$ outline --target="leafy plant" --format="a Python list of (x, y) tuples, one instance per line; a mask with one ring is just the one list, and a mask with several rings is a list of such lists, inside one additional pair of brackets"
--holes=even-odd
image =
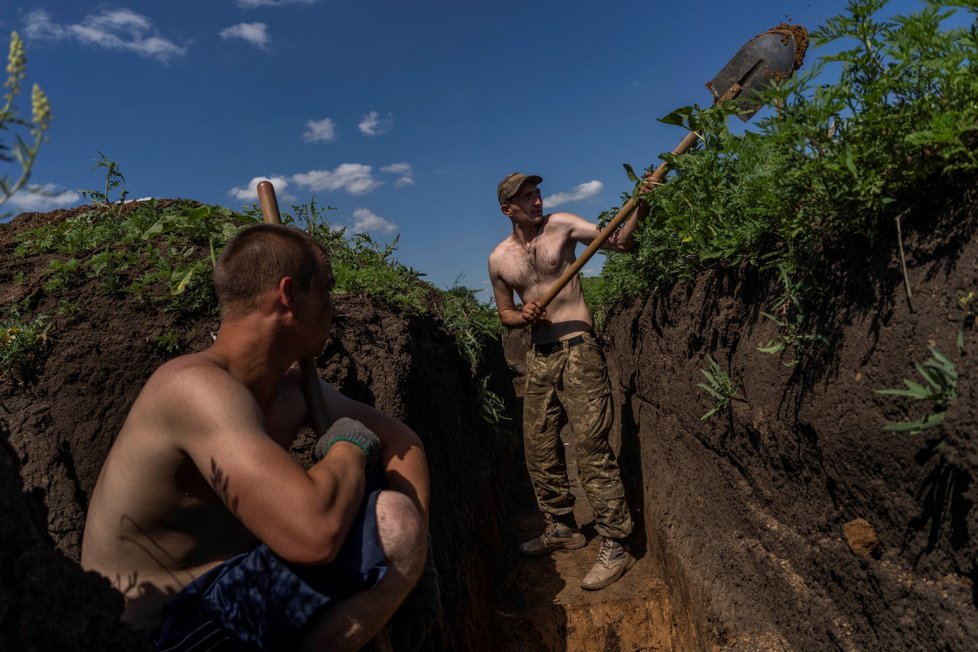
[[(116, 162), (110, 159), (99, 150), (99, 158), (92, 170), (101, 168), (105, 169), (105, 182), (103, 190), (91, 189), (79, 191), (83, 197), (87, 198), (94, 204), (106, 209), (115, 203), (122, 204), (129, 193), (125, 188), (125, 178)], [(112, 192), (118, 189), (118, 200), (112, 200)]]
[(506, 407), (499, 395), (492, 391), (489, 387), (490, 376), (486, 375), (478, 380), (478, 393), (480, 409), (480, 414), (485, 422), (498, 429), (502, 427), (505, 422), (513, 421), (506, 414)]
[(154, 339), (154, 343), (161, 352), (168, 356), (174, 355), (180, 352), (182, 346), (179, 332), (173, 329), (170, 329), (165, 332)]
[[(778, 327), (778, 334), (766, 344), (757, 348), (761, 352), (777, 355), (789, 349), (804, 353), (811, 344), (825, 340), (819, 333), (808, 332), (805, 327), (806, 316), (802, 308), (799, 286), (789, 275), (784, 266), (780, 266), (779, 270), (782, 292), (774, 301), (774, 314), (762, 312), (763, 316), (774, 322)], [(790, 366), (797, 364), (797, 358), (783, 364)]]
[(714, 398), (714, 406), (699, 418), (703, 421), (729, 406), (731, 400), (735, 400), (739, 387), (733, 381), (728, 374), (709, 354), (707, 358), (708, 369), (700, 370), (707, 382), (696, 384)]
[(902, 397), (916, 402), (925, 401), (932, 401), (931, 410), (921, 418), (911, 421), (885, 425), (884, 430), (917, 434), (924, 430), (943, 425), (946, 411), (950, 403), (957, 398), (956, 386), (957, 380), (957, 371), (955, 365), (936, 348), (930, 347), (931, 358), (914, 366), (926, 384), (918, 383), (908, 379), (903, 380), (905, 388), (875, 390), (878, 394)]
[(49, 99), (37, 83), (33, 85), (31, 94), (32, 114), (30, 121), (19, 117), (14, 102), (19, 94), (26, 75), (26, 56), (22, 40), (15, 30), (11, 35), (6, 69), (8, 76), (4, 84), (6, 91), (3, 97), (3, 104), (0, 108), (0, 131), (6, 131), (11, 129), (26, 130), (31, 140), (30, 144), (17, 134), (12, 145), (0, 142), (0, 161), (7, 163), (15, 161), (19, 168), (16, 178), (12, 179), (5, 175), (0, 175), (0, 206), (4, 203), (28, 182), (36, 158), (52, 120), (52, 114)]
[[(911, 200), (934, 190), (936, 177), (949, 182), (978, 170), (978, 26), (944, 28), (946, 18), (956, 11), (978, 12), (974, 3), (931, 0), (919, 12), (883, 19), (876, 17), (884, 0), (850, 0), (846, 13), (829, 20), (810, 36), (815, 46), (835, 45), (835, 50), (789, 78), (771, 85), (764, 93), (765, 104), (778, 107), (778, 112), (758, 119), (748, 131), (737, 135), (727, 128), (731, 106), (682, 106), (661, 120), (696, 132), (701, 140), (683, 155), (662, 154), (661, 158), (671, 166), (668, 181), (649, 194), (650, 215), (637, 233), (638, 250), (629, 254), (610, 253), (605, 268), (607, 293), (602, 302), (683, 280), (710, 264), (749, 265), (762, 269), (784, 269), (796, 283), (799, 298), (818, 294), (822, 280), (814, 260), (833, 243), (864, 242), (871, 245), (892, 230), (892, 219)], [(794, 316), (774, 314), (784, 329), (797, 327)]]
[(0, 375), (23, 379), (42, 354), (48, 342), (49, 321), (47, 315), (39, 314), (28, 320), (22, 320), (16, 311), (12, 311), (0, 321)]
[(49, 275), (43, 286), (45, 291), (51, 293), (70, 287), (77, 274), (79, 263), (78, 259), (72, 258), (66, 261), (54, 260), (50, 262), (48, 267)]

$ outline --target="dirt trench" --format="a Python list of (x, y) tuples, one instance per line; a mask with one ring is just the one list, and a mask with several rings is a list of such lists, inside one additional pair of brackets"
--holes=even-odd
[[(978, 331), (961, 299), (978, 290), (978, 218), (976, 192), (966, 189), (918, 206), (904, 221), (907, 278), (914, 294), (908, 301), (895, 237), (872, 246), (858, 241), (825, 253), (825, 274), (833, 289), (807, 308), (824, 341), (792, 367), (793, 351), (777, 356), (758, 351), (779, 332), (762, 313), (780, 290), (774, 280), (748, 270), (709, 269), (692, 281), (615, 308), (602, 334), (618, 413), (614, 441), (636, 526), (632, 545), (640, 560), (616, 585), (591, 594), (577, 586), (597, 552), (587, 506), (580, 500), (575, 516), (592, 538), (587, 548), (538, 560), (516, 555), (517, 542), (538, 534), (541, 524), (521, 460), (518, 426), (519, 400), (510, 371), (526, 341), (488, 342), (485, 368), (516, 421), (500, 434), (483, 422), (472, 372), (436, 318), (409, 318), (355, 297), (340, 299), (335, 339), (317, 362), (324, 377), (350, 395), (396, 415), (422, 434), (433, 473), (432, 535), (441, 601), (414, 600), (394, 620), (395, 649), (604, 651), (683, 650), (978, 650), (978, 570), (975, 503)], [(205, 347), (217, 325), (209, 318), (183, 320), (100, 292), (92, 280), (68, 289), (80, 311), (55, 317), (48, 352), (25, 379), (0, 383), (0, 530), (0, 651), (148, 649), (146, 641), (119, 621), (122, 596), (77, 564), (81, 525), (98, 469), (130, 402), (150, 372), (168, 356), (156, 342), (175, 328), (184, 352)], [(957, 367), (957, 398), (948, 407), (944, 428), (913, 436), (881, 430), (887, 423), (919, 417), (922, 405), (907, 407), (873, 390), (901, 385), (934, 346), (948, 355)], [(23, 216), (0, 228), (0, 303), (56, 315), (60, 298), (42, 290), (48, 259), (12, 257), (12, 233), (45, 220), (64, 219), (66, 212)], [(698, 389), (709, 354), (741, 388), (731, 407), (703, 420), (713, 401)], [(311, 440), (306, 436), (293, 452), (304, 460)]]
[[(978, 336), (973, 299), (978, 293), (978, 193), (972, 180), (918, 201), (902, 218), (904, 241), (898, 243), (895, 226), (875, 243), (850, 240), (822, 253), (827, 292), (807, 303), (807, 328), (820, 336), (807, 348), (789, 347), (778, 356), (761, 351), (782, 333), (766, 315), (782, 290), (775, 278), (746, 269), (715, 268), (693, 280), (615, 308), (602, 334), (618, 410), (614, 446), (638, 528), (631, 541), (641, 560), (617, 585), (592, 595), (575, 586), (594, 556), (594, 546), (539, 561), (521, 559), (512, 552), (518, 542), (541, 531), (525, 475), (515, 474), (497, 604), (497, 631), (503, 632), (503, 650), (978, 650), (978, 555), (975, 475), (978, 470)], [(926, 384), (914, 366), (930, 358), (932, 349), (942, 352), (955, 368), (957, 397), (946, 408), (944, 425), (914, 435), (883, 430), (886, 425), (919, 419), (934, 408), (932, 401), (902, 402), (876, 390), (903, 387), (906, 379)], [(700, 387), (710, 356), (740, 388), (729, 407), (704, 420), (714, 401)], [(526, 338), (518, 334), (507, 339), (508, 362), (519, 369)], [(579, 503), (575, 516), (587, 525), (591, 517)]]

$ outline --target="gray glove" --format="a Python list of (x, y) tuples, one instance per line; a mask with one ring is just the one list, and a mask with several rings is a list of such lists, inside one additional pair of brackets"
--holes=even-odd
[(350, 418), (343, 417), (337, 420), (317, 442), (314, 449), (314, 454), (317, 461), (322, 459), (335, 442), (343, 441), (357, 445), (363, 451), (365, 458), (365, 465), (368, 470), (379, 458), (381, 450), (381, 443), (378, 437), (362, 423)]

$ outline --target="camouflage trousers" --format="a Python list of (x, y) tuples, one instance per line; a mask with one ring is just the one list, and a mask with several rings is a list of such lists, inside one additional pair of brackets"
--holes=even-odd
[(527, 370), (524, 397), (524, 436), (526, 464), (539, 507), (543, 512), (556, 516), (572, 513), (575, 499), (571, 493), (563, 444), (560, 435), (562, 428), (569, 423), (573, 434), (577, 457), (578, 474), (586, 496), (595, 514), (595, 528), (600, 535), (622, 539), (632, 531), (632, 523), (617, 462), (608, 440), (613, 421), (611, 391), (604, 356), (594, 336), (586, 332), (581, 343), (545, 354), (531, 347), (526, 359)]

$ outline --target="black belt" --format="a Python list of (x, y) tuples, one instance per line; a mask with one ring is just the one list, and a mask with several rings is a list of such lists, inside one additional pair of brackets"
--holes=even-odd
[(538, 355), (547, 356), (563, 349), (564, 343), (568, 349), (581, 344), (585, 341), (584, 335), (578, 335), (567, 340), (543, 343), (533, 343), (533, 351)]

